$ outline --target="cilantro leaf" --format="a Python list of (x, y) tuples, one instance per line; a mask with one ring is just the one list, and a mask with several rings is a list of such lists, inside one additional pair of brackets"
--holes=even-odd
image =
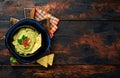
[(14, 63), (17, 62), (16, 58), (12, 57), (10, 57), (10, 62)]
[(22, 44), (22, 39), (19, 39), (17, 40), (19, 44)]
[(23, 34), (22, 38), (17, 40), (19, 44), (21, 44), (28, 38), (24, 35)]
[(24, 35), (22, 37), (22, 41), (25, 41), (27, 37)]

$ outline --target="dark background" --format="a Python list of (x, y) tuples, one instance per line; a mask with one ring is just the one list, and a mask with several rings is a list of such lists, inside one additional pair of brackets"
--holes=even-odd
[(0, 40), (0, 78), (54, 78), (119, 78), (120, 70), (120, 1), (118, 0), (0, 0), (0, 39), (6, 33), (10, 26), (9, 21), (10, 17), (14, 17), (18, 19), (20, 19), (24, 18), (23, 9), (25, 8), (38, 7), (47, 12), (50, 13), (60, 19), (58, 26), (59, 27), (51, 41), (52, 41), (51, 46), (51, 52), (55, 53), (55, 57), (53, 66), (51, 67), (45, 68), (39, 65), (35, 64), (28, 64), (26, 65), (22, 64), (11, 66), (9, 59), (11, 55), (5, 46), (4, 40)]

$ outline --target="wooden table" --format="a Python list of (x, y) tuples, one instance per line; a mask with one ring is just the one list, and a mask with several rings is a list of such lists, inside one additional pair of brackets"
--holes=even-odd
[(41, 66), (33, 64), (34, 65), (21, 65), (11, 66), (10, 61), (9, 63), (10, 53), (5, 46), (4, 40), (0, 40), (0, 78), (119, 78), (120, 76), (120, 23), (120, 1), (118, 0), (0, 0), (0, 39), (6, 33), (10, 25), (9, 24), (9, 19), (10, 17), (14, 17), (20, 19), (24, 18), (23, 17), (23, 8), (30, 7), (41, 7), (41, 9), (46, 11), (59, 18), (60, 19), (59, 28), (55, 34), (54, 38), (50, 41), (52, 41), (51, 46), (52, 46), (50, 51), (55, 53), (55, 57), (53, 66), (51, 67), (45, 68)]

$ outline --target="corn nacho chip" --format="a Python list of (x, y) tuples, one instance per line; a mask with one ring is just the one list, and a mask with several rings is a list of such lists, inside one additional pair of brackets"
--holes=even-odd
[(43, 66), (47, 68), (48, 66), (47, 60), (48, 62), (48, 56), (45, 56), (41, 58), (36, 61), (38, 63)]
[(52, 66), (54, 57), (54, 54), (49, 54), (48, 57), (48, 65)]
[(54, 56), (53, 52), (52, 54), (47, 55), (37, 60), (36, 62), (43, 66), (47, 68), (49, 64), (51, 67), (53, 64)]

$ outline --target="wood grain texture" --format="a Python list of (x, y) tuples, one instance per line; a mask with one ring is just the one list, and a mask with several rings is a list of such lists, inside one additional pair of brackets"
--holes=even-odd
[(20, 66), (21, 67), (17, 66), (19, 67), (2, 66), (0, 68), (1, 69), (0, 72), (0, 77), (3, 78), (17, 78), (15, 77), (20, 78), (34, 78), (32, 77), (37, 78), (96, 78), (100, 77), (105, 78), (119, 78), (120, 71), (119, 69), (120, 67), (118, 66), (106, 65), (108, 66), (104, 65), (55, 65), (46, 69), (42, 67), (38, 66), (37, 67), (35, 66), (24, 67)]
[[(119, 51), (120, 45), (119, 46), (120, 40), (120, 25), (119, 21), (61, 21), (59, 24), (59, 28), (56, 32), (55, 35), (51, 41), (51, 52), (55, 53), (55, 58), (54, 63), (57, 64), (114, 64), (119, 65), (120, 63), (120, 55)], [(10, 64), (9, 61), (10, 54), (8, 50), (5, 47), (4, 40), (1, 40), (0, 47), (1, 47), (0, 51), (1, 55), (1, 64), (8, 65)], [(8, 23), (10, 22), (2, 22), (3, 27), (2, 29), (2, 25), (1, 27), (1, 31), (3, 29), (5, 28), (6, 29), (8, 28)], [(6, 30), (5, 30), (0, 34), (4, 33), (3, 34), (8, 31)], [(2, 61), (4, 58), (4, 64)]]
[[(120, 44), (120, 0), (0, 0), (0, 78), (119, 78), (120, 76)], [(51, 45), (52, 47), (50, 48), (51, 52), (55, 53), (55, 58), (54, 63), (52, 67), (45, 68), (35, 63), (27, 64), (20, 64), (11, 66), (9, 59), (11, 55), (10, 53), (5, 46), (5, 43), (3, 37), (6, 33), (10, 26), (9, 21), (10, 17), (14, 17), (18, 19), (22, 19), (24, 14), (24, 8), (39, 8), (57, 17), (61, 20), (59, 24), (59, 28), (56, 32), (55, 35), (51, 41)]]
[(3, 20), (7, 20), (11, 17), (19, 18), (19, 19), (24, 17), (23, 14), (24, 14), (23, 12), (23, 8), (29, 8), (27, 7), (31, 8), (34, 7), (41, 8), (41, 9), (46, 11), (61, 19), (62, 20), (119, 20), (120, 16), (120, 4), (119, 6), (120, 1), (118, 0), (65, 0), (67, 1), (61, 0), (43, 0), (45, 1), (39, 0), (23, 0), (25, 1), (21, 0), (4, 0), (0, 2), (0, 19)]

